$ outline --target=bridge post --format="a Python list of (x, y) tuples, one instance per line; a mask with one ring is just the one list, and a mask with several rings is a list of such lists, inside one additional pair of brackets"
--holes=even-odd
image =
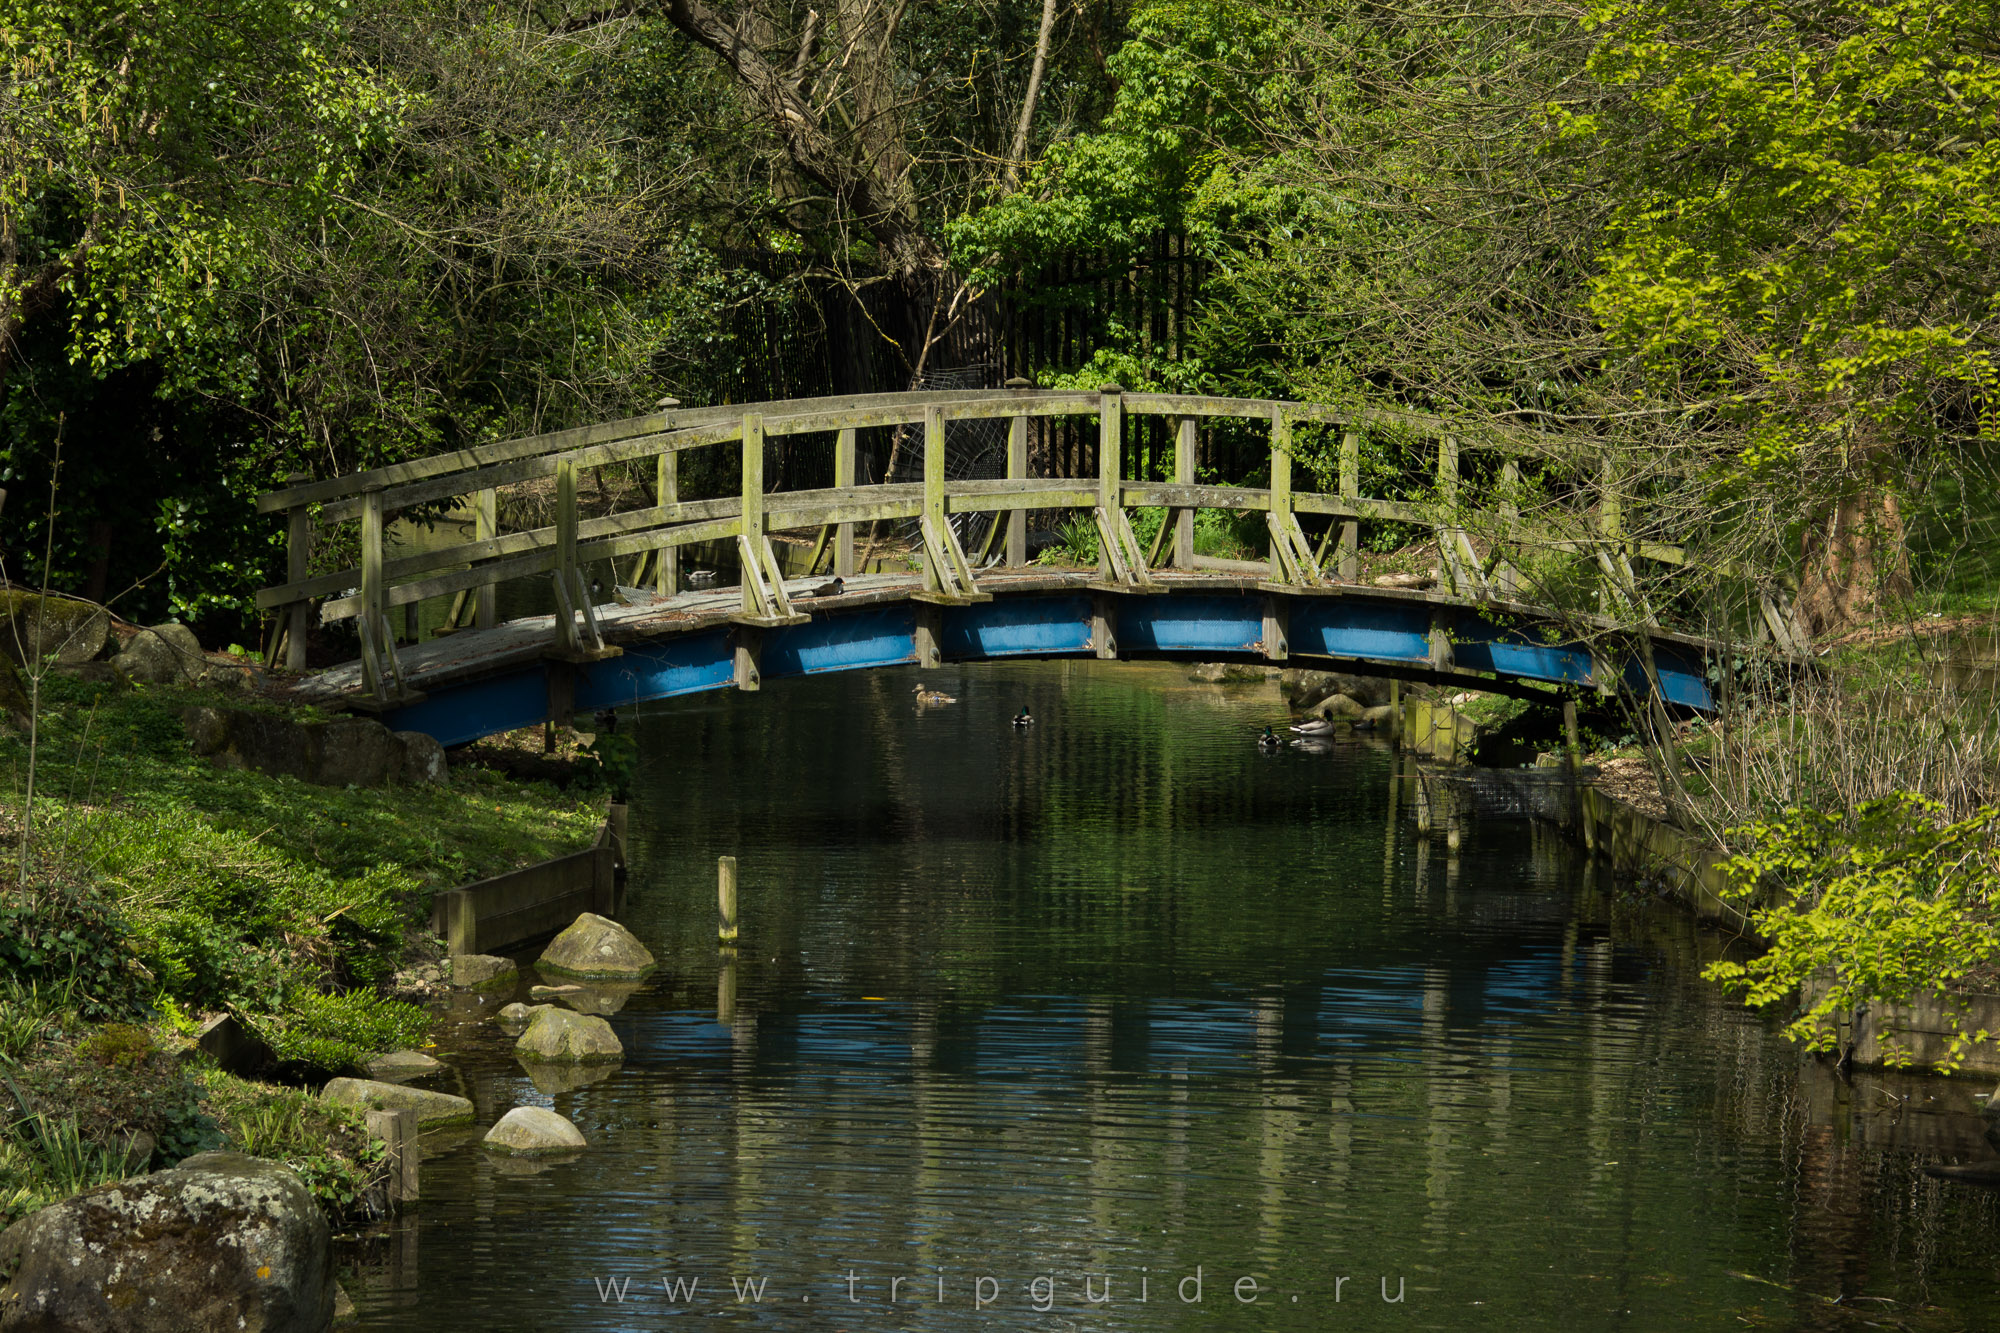
[[(310, 576), (310, 558), (314, 533), (311, 511), (305, 504), (292, 506), (288, 515), (288, 582), (302, 582)], [(285, 665), (290, 670), (303, 670), (306, 664), (306, 651), (311, 603), (303, 600), (291, 605), (286, 614), (285, 636), (286, 640)], [(290, 472), (286, 476), (287, 487), (300, 485), (311, 479), (307, 472)]]
[(764, 449), (763, 420), (760, 414), (746, 413), (742, 419), (741, 440), (741, 504), (740, 535), (744, 539), (739, 548), (744, 562), (739, 578), (743, 614), (748, 615), (766, 614), (754, 595), (759, 575), (753, 563), (765, 537), (764, 510)]
[[(846, 490), (856, 486), (856, 429), (851, 426), (841, 428), (837, 434), (834, 459), (834, 484), (837, 489)], [(842, 578), (855, 576), (854, 523), (848, 522), (837, 525), (834, 564), (834, 574)]]
[(573, 652), (578, 648), (575, 609), (571, 604), (571, 592), (577, 587), (576, 572), (577, 506), (575, 465), (572, 460), (565, 458), (558, 461), (556, 471), (556, 558), (555, 562), (556, 606), (556, 639), (560, 648)]
[[(677, 595), (680, 587), (679, 546), (663, 545), (656, 549), (654, 560), (654, 588), (657, 595), (664, 597)], [(678, 504), (678, 455), (676, 451), (668, 450), (661, 453), (656, 460), (656, 506), (665, 507)]]
[(1110, 593), (1099, 590), (1091, 593), (1091, 645), (1096, 657), (1105, 660), (1116, 660), (1119, 656), (1117, 640), (1117, 605)]
[[(1010, 418), (1006, 478), (1011, 481), (1025, 480), (1028, 473), (1028, 419), (1024, 414)], [(1007, 566), (1017, 568), (1027, 564), (1027, 510), (1017, 508), (1008, 512), (1006, 558)]]
[(1262, 626), (1262, 646), (1265, 659), (1269, 661), (1284, 661), (1288, 659), (1288, 605), (1275, 595), (1267, 594), (1263, 599)]
[[(1103, 386), (1099, 396), (1100, 435), (1098, 451), (1099, 506), (1107, 516), (1118, 513), (1122, 503), (1122, 387), (1114, 384)], [(1119, 579), (1110, 544), (1115, 537), (1115, 531), (1100, 534), (1098, 569), (1099, 579), (1109, 584)]]
[[(486, 541), (497, 537), (497, 492), (491, 487), (478, 492), (475, 498), (475, 541)], [(492, 629), (497, 622), (496, 598), (497, 586), (489, 582), (476, 589), (475, 614), (475, 627), (481, 629)]]
[[(1177, 423), (1175, 454), (1175, 482), (1182, 485), (1193, 485), (1197, 482), (1198, 419), (1191, 415), (1180, 418)], [(1175, 514), (1174, 563), (1180, 570), (1189, 571), (1194, 568), (1194, 543), (1195, 509), (1189, 506)]]
[[(1503, 464), (1501, 475), (1502, 494), (1500, 506), (1503, 536), (1511, 542), (1515, 537), (1519, 520), (1518, 494), (1520, 481), (1519, 462), (1510, 456)], [(1518, 587), (1517, 571), (1512, 561), (1502, 556), (1497, 559), (1494, 572), (1497, 591), (1504, 597), (1512, 598)]]
[(1292, 513), (1291, 490), (1291, 428), (1289, 419), (1279, 407), (1271, 416), (1269, 505), (1267, 526), (1270, 530), (1269, 578), (1272, 583), (1288, 583), (1283, 555), (1284, 537)]
[[(1341, 499), (1350, 509), (1357, 505), (1359, 497), (1359, 461), (1361, 437), (1357, 432), (1347, 431), (1342, 435), (1339, 464), (1339, 482)], [(1350, 515), (1341, 525), (1339, 544), (1338, 567), (1340, 579), (1352, 582), (1359, 579), (1358, 542), (1358, 521)]]
[[(1607, 450), (1599, 458), (1599, 480), (1600, 498), (1598, 520), (1599, 533), (1607, 554), (1622, 554), (1622, 515), (1620, 499), (1616, 488), (1613, 461)], [(1618, 588), (1608, 569), (1599, 576), (1599, 612), (1606, 615), (1616, 615), (1625, 602), (1623, 590)]]
[(371, 490), (363, 495), (361, 502), (360, 544), (362, 623), (366, 630), (361, 634), (363, 678), (367, 692), (378, 696), (382, 694), (381, 664), (374, 650), (373, 641), (388, 629), (383, 600), (383, 516), (382, 497), (379, 490)]
[[(945, 496), (947, 455), (945, 423), (941, 409), (933, 403), (924, 407), (923, 496), (923, 513), (931, 528), (942, 539), (946, 529)], [(925, 559), (926, 585), (929, 591), (941, 594), (949, 592), (952, 586), (952, 571), (939, 567), (938, 559), (929, 553), (927, 542)]]

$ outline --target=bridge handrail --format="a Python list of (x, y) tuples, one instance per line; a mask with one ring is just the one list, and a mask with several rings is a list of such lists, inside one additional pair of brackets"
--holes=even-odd
[[(1193, 567), (1193, 515), (1204, 507), (1263, 512), (1271, 535), (1270, 580), (1281, 587), (1322, 584), (1331, 543), (1342, 578), (1358, 575), (1358, 522), (1386, 518), (1435, 528), (1443, 575), (1467, 596), (1511, 596), (1515, 573), (1497, 551), (1483, 563), (1453, 519), (1462, 451), (1491, 447), (1504, 452), (1503, 484), (1519, 480), (1517, 453), (1584, 461), (1597, 451), (1582, 442), (1515, 430), (1470, 442), (1433, 416), (1268, 400), (1124, 392), (1108, 385), (1104, 391), (971, 390), (862, 395), (669, 410), (615, 422), (500, 442), (324, 481), (304, 481), (259, 498), (258, 509), (291, 516), (291, 561), (286, 583), (257, 593), (260, 609), (290, 609), (286, 659), (302, 666), (307, 612), (320, 598), (322, 620), (359, 619), (365, 670), (378, 691), (389, 677), (370, 668), (378, 637), (390, 675), (395, 663), (386, 610), (442, 595), (478, 593), (476, 623), (491, 624), (497, 583), (555, 571), (559, 638), (577, 650), (575, 613), (595, 638), (581, 564), (638, 554), (661, 592), (677, 590), (680, 546), (735, 537), (742, 547), (745, 615), (761, 624), (794, 617), (768, 535), (785, 528), (820, 528), (814, 563), (832, 535), (838, 572), (853, 572), (852, 525), (890, 518), (918, 518), (929, 595), (944, 599), (978, 598), (974, 569), (949, 520), (953, 514), (1005, 511), (1009, 559), (1025, 561), (1026, 513), (1038, 509), (1081, 509), (1096, 517), (1103, 580), (1136, 591), (1154, 590), (1150, 570), (1165, 562)], [(1384, 429), (1414, 433), (1435, 442), (1438, 506), (1363, 496), (1358, 485), (1361, 434)], [(1612, 597), (1636, 595), (1626, 560), (1632, 555), (1679, 562), (1680, 548), (1624, 540), (1617, 488), (1601, 464), (1599, 506), (1572, 532), (1545, 530), (1535, 538), (1545, 546), (1595, 553)], [(1206, 417), (1267, 421), (1271, 436), (1271, 485), (1254, 489), (1196, 483), (1197, 421)], [(475, 536), (459, 546), (385, 560), (384, 518), (396, 510), (462, 496), (475, 496)], [(1028, 422), (1046, 416), (1095, 416), (1100, 424), (1097, 477), (1029, 478)], [(835, 486), (808, 491), (766, 492), (763, 477), (763, 436), (835, 433)], [(943, 475), (947, 421), (1008, 419), (1007, 478), (952, 482)], [(651, 458), (657, 463), (656, 504), (588, 519), (577, 514), (577, 473)], [(922, 427), (922, 481), (855, 485), (855, 432), (883, 426)], [(679, 501), (676, 456), (685, 449), (737, 442), (743, 476), (740, 494), (699, 501)], [(1121, 476), (1123, 416), (1163, 416), (1175, 425), (1174, 480), (1155, 482)], [(1311, 422), (1340, 428), (1338, 492), (1295, 492), (1292, 486), (1292, 427)], [(550, 476), (557, 478), (556, 519), (532, 530), (501, 534), (497, 522), (497, 488)], [(308, 570), (315, 525), (359, 519), (362, 532), (360, 566), (314, 575)], [(1124, 513), (1131, 506), (1162, 506), (1171, 512), (1149, 552), (1141, 549)], [(1333, 518), (1315, 552), (1297, 521), (1301, 513)], [(1501, 518), (1520, 537), (1519, 512), (1503, 497)]]

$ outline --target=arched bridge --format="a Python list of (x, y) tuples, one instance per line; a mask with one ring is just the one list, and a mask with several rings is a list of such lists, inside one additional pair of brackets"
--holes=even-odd
[[(589, 710), (821, 671), (1018, 657), (1158, 657), (1319, 664), (1521, 694), (1549, 684), (1656, 692), (1667, 704), (1710, 709), (1706, 659), (1715, 645), (1652, 625), (1631, 575), (1631, 559), (1680, 560), (1678, 549), (1624, 541), (1616, 493), (1571, 444), (1572, 463), (1604, 486), (1527, 532), (1518, 515), (1519, 462), (1505, 440), (1464, 446), (1439, 423), (1416, 417), (1362, 416), (1311, 404), (1169, 395), (1015, 389), (878, 395), (689, 409), (472, 448), (351, 476), (294, 483), (259, 500), (260, 510), (290, 515), (290, 582), (259, 594), (260, 607), (279, 613), (271, 653), (298, 668), (311, 619), (355, 622), (360, 658), (309, 679), (303, 692), (331, 704), (365, 708), (449, 743)], [(1520, 598), (1516, 547), (1469, 531), (1459, 497), (1462, 454), (1494, 450), (1485, 467), (1505, 530), (1594, 566), (1609, 615), (1564, 616)], [(1386, 519), (1430, 530), (1439, 574), (1433, 591), (1359, 583), (1359, 523)], [(1201, 423), (1245, 420), (1269, 431), (1269, 486), (1208, 486), (1195, 480)], [(1360, 459), (1371, 430), (1434, 452), (1434, 481), (1417, 500), (1361, 495)], [(1028, 516), (1038, 509), (1085, 512), (1100, 553), (1095, 571), (1063, 571), (1027, 564)], [(1096, 419), (1096, 476), (1031, 476), (1030, 439), (1052, 417)], [(1269, 564), (1211, 560), (1195, 552), (1195, 514), (1209, 508), (1261, 513)], [(765, 441), (781, 435), (831, 437), (834, 487), (768, 489)], [(1005, 477), (950, 480), (947, 431), (970, 421), (1007, 423)], [(857, 434), (870, 429), (911, 431), (922, 480), (856, 485)], [(593, 469), (652, 466), (650, 504), (583, 515), (578, 480)], [(391, 558), (384, 528), (400, 512), (468, 514), (469, 540)], [(883, 520), (912, 520), (912, 571), (857, 573), (854, 527)], [(740, 487), (725, 496), (681, 500), (679, 454), (703, 447), (733, 450)], [(1146, 415), (1166, 418), (1173, 446), (1145, 469), (1171, 467), (1171, 479), (1126, 478), (1125, 422)], [(705, 542), (733, 547), (741, 573), (733, 589), (682, 589), (680, 551)], [(554, 480), (553, 522), (501, 533), (501, 492)], [(547, 576), (556, 613), (499, 622), (494, 589), (505, 582)], [(771, 537), (784, 532), (816, 534), (807, 571), (828, 559), (842, 586), (786, 576)], [(389, 611), (449, 599), (447, 634), (399, 647)], [(313, 574), (313, 550), (339, 524), (358, 524), (358, 565)], [(1293, 488), (1300, 432), (1313, 432), (1336, 492)], [(1134, 508), (1165, 510), (1154, 540), (1141, 542), (1130, 519)], [(594, 586), (584, 571), (608, 560), (617, 576)], [(985, 515), (982, 541), (967, 543), (968, 519)], [(1547, 458), (1547, 440), (1522, 446)]]

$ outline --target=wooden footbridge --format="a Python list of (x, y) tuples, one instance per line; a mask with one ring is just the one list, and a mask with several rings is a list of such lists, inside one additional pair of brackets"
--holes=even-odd
[[(1441, 423), (1412, 417), (1365, 417), (1311, 404), (1171, 395), (1018, 389), (909, 393), (687, 409), (467, 449), (347, 477), (295, 483), (259, 499), (259, 511), (290, 516), (290, 581), (259, 593), (259, 607), (279, 613), (272, 653), (298, 669), (312, 619), (355, 622), (361, 657), (305, 681), (303, 692), (331, 705), (364, 708), (449, 744), (584, 711), (822, 671), (1016, 657), (1243, 659), (1331, 666), (1509, 693), (1550, 684), (1651, 690), (1670, 705), (1710, 709), (1706, 660), (1716, 645), (1660, 629), (1645, 615), (1584, 625), (1523, 600), (1507, 544), (1489, 539), (1485, 556), (1456, 517), (1463, 450), (1500, 450), (1496, 502), (1505, 525), (1517, 528), (1518, 459), (1504, 444), (1461, 445)], [(1608, 476), (1574, 508), (1569, 524), (1520, 537), (1596, 562), (1609, 600), (1637, 603), (1631, 559), (1680, 560), (1679, 549), (1625, 542)], [(1424, 526), (1436, 536), (1440, 580), (1430, 592), (1359, 583), (1359, 523), (1377, 518)], [(1268, 425), (1271, 483), (1262, 489), (1197, 483), (1198, 424), (1231, 417)], [(1435, 452), (1435, 492), (1422, 502), (1364, 497), (1358, 488), (1364, 434), (1388, 429)], [(1095, 571), (1062, 571), (1027, 564), (1030, 513), (1052, 510), (1088, 513), (1101, 551)], [(1029, 440), (1039, 419), (1096, 418), (1096, 477), (1031, 477)], [(1195, 513), (1204, 507), (1261, 512), (1269, 539), (1269, 566), (1210, 560), (1195, 553)], [(764, 477), (767, 439), (826, 436), (833, 451), (833, 488), (769, 490)], [(921, 481), (856, 485), (857, 432), (894, 428), (921, 432)], [(474, 516), (469, 541), (388, 559), (384, 525), (401, 512), (459, 506)], [(949, 481), (946, 433), (952, 422), (1007, 422), (1005, 477)], [(650, 505), (581, 518), (578, 477), (598, 468), (654, 468)], [(911, 573), (856, 573), (855, 525), (914, 519), (915, 559)], [(1166, 418), (1173, 440), (1171, 481), (1122, 477), (1124, 423), (1143, 414)], [(741, 487), (719, 498), (680, 499), (678, 456), (697, 447), (734, 450)], [(1294, 434), (1301, 426), (1337, 434), (1338, 492), (1294, 489)], [(554, 478), (554, 522), (528, 531), (498, 531), (500, 490)], [(741, 574), (733, 589), (683, 589), (682, 548), (719, 541), (734, 546)], [(397, 646), (390, 610), (445, 597), (466, 627), (422, 643)], [(810, 596), (822, 578), (786, 579), (772, 534), (817, 534), (811, 561), (844, 577), (839, 594)], [(548, 577), (556, 613), (498, 623), (494, 589), (510, 580)], [(355, 566), (312, 574), (313, 550), (346, 524), (359, 525)], [(1129, 519), (1136, 506), (1166, 509), (1156, 540), (1142, 545)], [(960, 535), (968, 515), (996, 515), (970, 553)], [(604, 561), (623, 571), (595, 592), (585, 570)], [(1640, 630), (1613, 638), (1595, 632), (1637, 620)], [(1315, 545), (1301, 519), (1326, 525)]]

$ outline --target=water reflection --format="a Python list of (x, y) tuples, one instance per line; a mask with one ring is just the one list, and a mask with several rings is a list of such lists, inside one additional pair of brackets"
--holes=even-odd
[[(1917, 1328), (1972, 1327), (1996, 1279), (1993, 1197), (1922, 1177), (1921, 1162), (1984, 1151), (1969, 1091), (1935, 1083), (1831, 1079), (1697, 980), (1717, 945), (1677, 916), (1618, 899), (1562, 842), (1519, 825), (1467, 828), (1459, 856), (1416, 834), (1394, 757), (1370, 741), (1260, 756), (1251, 738), (1283, 714), (1273, 690), (1187, 687), (1174, 672), (1077, 663), (928, 673), (959, 705), (914, 712), (906, 673), (882, 672), (684, 701), (638, 721), (647, 768), (634, 812), (632, 924), (665, 966), (610, 1015), (627, 1062), (583, 1087), (531, 1080), (496, 1026), (468, 1018), (441, 1041), (485, 1125), (518, 1103), (550, 1105), (577, 1122), (592, 1148), (524, 1180), (466, 1144), (427, 1160), (421, 1217), (351, 1251), (362, 1327), (629, 1329), (690, 1308), (805, 1326), (1182, 1328), (1202, 1321), (1285, 1328), (1854, 1327), (1854, 1308)], [(713, 940), (714, 857), (740, 857), (743, 945), (718, 953)], [(1025, 703), (1037, 726), (1007, 725)]]

